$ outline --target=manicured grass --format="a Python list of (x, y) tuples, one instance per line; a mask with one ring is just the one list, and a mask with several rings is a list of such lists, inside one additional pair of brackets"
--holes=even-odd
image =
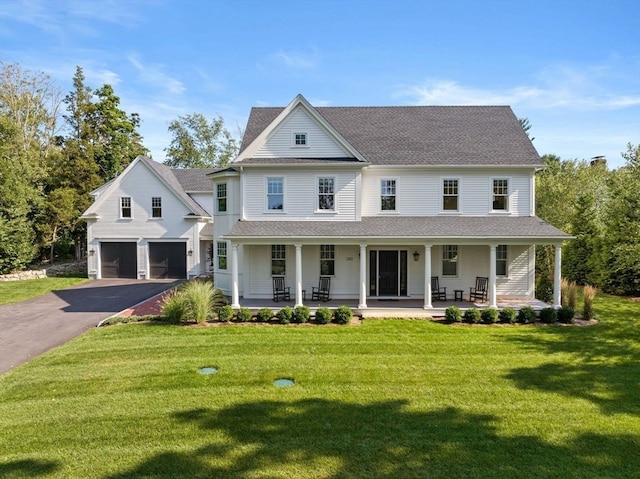
[(88, 278), (70, 277), (52, 277), (19, 281), (0, 282), (0, 305), (18, 302), (33, 298), (57, 290), (63, 289), (88, 281)]
[[(118, 478), (444, 478), (637, 478), (640, 471), (640, 312), (638, 303), (599, 295), (595, 308), (601, 323), (590, 327), (476, 326), (444, 325), (422, 320), (369, 320), (358, 326), (295, 326), (227, 325), (219, 327), (191, 327), (139, 324), (99, 328), (0, 377), (0, 477)], [(278, 389), (272, 385), (276, 378), (295, 378), (294, 387)], [(219, 368), (218, 374), (203, 376), (196, 371), (205, 365)]]

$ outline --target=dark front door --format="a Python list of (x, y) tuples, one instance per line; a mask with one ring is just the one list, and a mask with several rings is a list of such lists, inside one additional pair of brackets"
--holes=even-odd
[(150, 277), (154, 279), (172, 278), (177, 279), (182, 279), (186, 278), (186, 243), (182, 242), (150, 242), (149, 248)]
[(378, 251), (378, 295), (383, 296), (394, 296), (398, 295), (398, 280), (399, 276), (398, 272), (399, 268), (398, 255), (399, 251)]
[(100, 246), (101, 256), (101, 278), (129, 278), (134, 279), (137, 277), (136, 242), (102, 242)]

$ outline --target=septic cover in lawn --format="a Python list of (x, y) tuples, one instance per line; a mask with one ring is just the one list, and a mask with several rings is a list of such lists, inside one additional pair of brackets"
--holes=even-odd
[(203, 367), (198, 370), (198, 373), (202, 375), (216, 374), (218, 372), (218, 368), (214, 367)]
[(274, 384), (275, 386), (280, 388), (289, 387), (293, 386), (295, 384), (293, 379), (285, 378), (275, 379)]

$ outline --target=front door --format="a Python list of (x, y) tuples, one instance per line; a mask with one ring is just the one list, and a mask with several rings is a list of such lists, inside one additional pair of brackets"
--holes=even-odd
[(375, 296), (403, 296), (407, 295), (407, 250), (370, 250), (370, 295)]

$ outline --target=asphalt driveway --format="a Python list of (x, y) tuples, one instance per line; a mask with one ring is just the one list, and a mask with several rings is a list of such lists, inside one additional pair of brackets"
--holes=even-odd
[(95, 326), (102, 320), (150, 298), (170, 288), (177, 281), (173, 280), (159, 280), (147, 281), (115, 279), (91, 281), (68, 289), (58, 291), (22, 302), (0, 306), (0, 374), (5, 372), (43, 353), (64, 343), (85, 331)]

